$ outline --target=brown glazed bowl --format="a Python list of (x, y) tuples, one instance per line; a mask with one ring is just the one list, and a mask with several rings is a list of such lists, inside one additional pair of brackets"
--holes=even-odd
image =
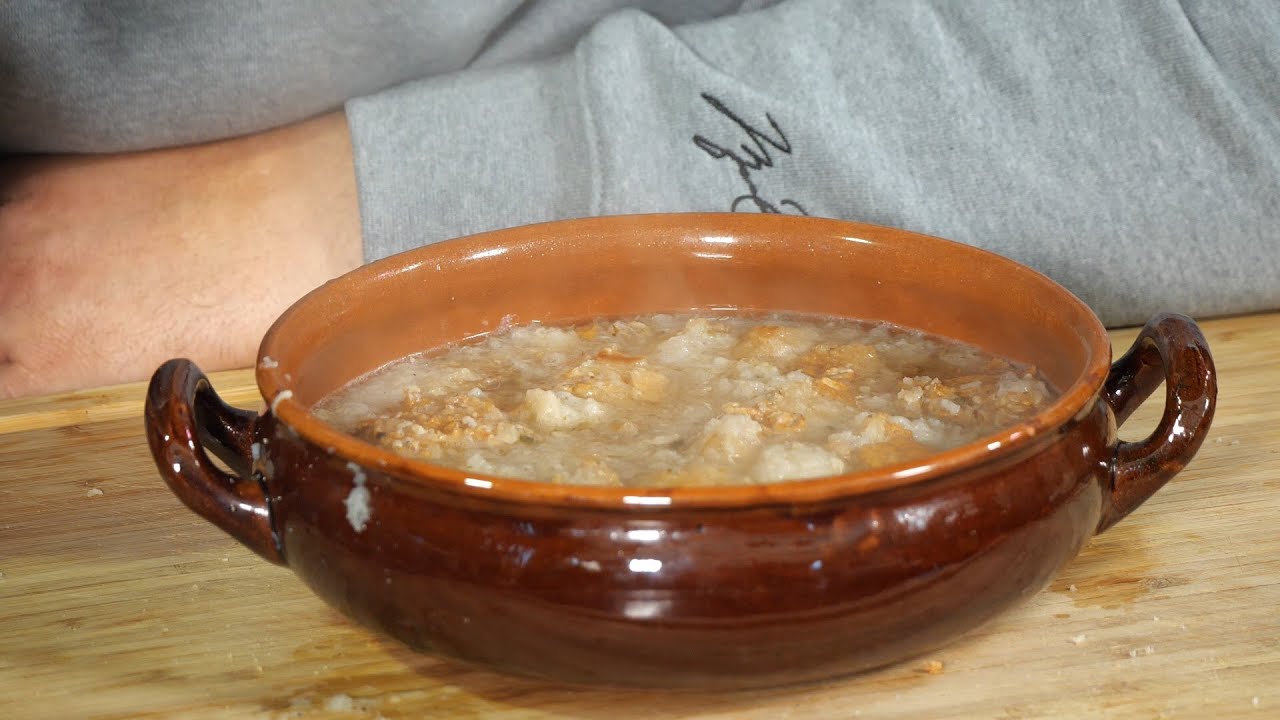
[[(1203, 441), (1214, 411), (1216, 380), (1209, 348), (1191, 319), (1173, 314), (1153, 318), (1127, 354), (1111, 366), (1108, 336), (1090, 309), (1060, 286), (1024, 266), (976, 248), (898, 230), (831, 220), (747, 214), (706, 214), (594, 218), (515, 228), (431, 245), (362, 267), (310, 293), (281, 316), (262, 342), (256, 379), (270, 410), (262, 415), (226, 407), (190, 361), (170, 360), (153, 376), (145, 408), (149, 441), (161, 474), (182, 502), (271, 561), (289, 566), (322, 598), (357, 621), (419, 649), (500, 671), (570, 682), (655, 687), (752, 687), (821, 679), (888, 664), (936, 648), (1040, 590), (1095, 535), (1122, 518), (1186, 465)], [(885, 320), (956, 338), (1038, 367), (1064, 393), (1031, 421), (921, 462), (837, 477), (766, 485), (637, 490), (563, 486), (473, 475), (396, 456), (338, 431), (308, 412), (317, 401), (350, 380), (406, 354), (485, 333), (503, 322), (559, 322), (693, 309), (803, 312)], [(1153, 435), (1136, 442), (1117, 442), (1116, 427), (1163, 381), (1167, 390), (1163, 417)], [(367, 523), (347, 511), (368, 501)], [(209, 462), (209, 451), (226, 461), (230, 475)]]

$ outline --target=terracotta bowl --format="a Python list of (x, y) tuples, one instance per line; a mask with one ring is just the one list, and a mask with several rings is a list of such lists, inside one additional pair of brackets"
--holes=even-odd
[[(271, 410), (261, 415), (225, 406), (189, 360), (168, 361), (151, 380), (146, 412), (149, 441), (160, 472), (182, 502), (271, 561), (289, 566), (321, 597), (352, 618), (418, 649), (496, 670), (571, 682), (639, 686), (753, 687), (827, 678), (887, 664), (934, 649), (1040, 590), (1090, 539), (1130, 512), (1189, 462), (1205, 437), (1215, 408), (1216, 382), (1210, 351), (1192, 320), (1175, 314), (1156, 317), (1114, 366), (1107, 336), (1093, 313), (1066, 290), (1025, 266), (971, 247), (894, 229), (827, 220), (741, 214), (604, 217), (522, 227), (432, 245), (367, 265), (314, 291), (281, 315), (261, 345), (256, 381)], [(1051, 407), (1024, 424), (914, 464), (829, 478), (767, 485), (636, 490), (553, 485), (474, 475), (403, 458), (343, 434), (309, 413), (310, 406), (350, 380), (406, 354), (485, 333), (504, 319), (550, 323), (688, 309), (791, 311), (885, 320), (956, 338), (1039, 367), (1063, 393)], [(1136, 442), (1117, 442), (1116, 427), (1163, 381), (1167, 392), (1163, 417), (1153, 435)], [(368, 500), (368, 523), (352, 523), (347, 507)], [(211, 464), (208, 451), (225, 460), (232, 475)]]

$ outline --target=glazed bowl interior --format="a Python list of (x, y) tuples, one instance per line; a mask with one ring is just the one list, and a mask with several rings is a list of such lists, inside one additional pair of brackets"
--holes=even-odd
[[(864, 489), (917, 480), (1018, 449), (1077, 414), (1101, 387), (1110, 363), (1109, 343), (1102, 327), (1088, 307), (1053, 281), (1015, 262), (969, 246), (894, 229), (821, 219), (733, 214), (604, 217), (513, 228), (430, 245), (367, 265), (312, 292), (280, 317), (261, 344), (258, 368), (258, 385), (280, 419), (319, 446), (429, 482), (463, 486), (472, 475), (408, 460), (361, 442), (319, 421), (307, 409), (344, 384), (401, 357), (487, 333), (506, 323), (563, 323), (602, 317), (697, 310), (808, 313), (892, 322), (966, 342), (1039, 369), (1062, 394), (1053, 405), (1026, 423), (909, 467), (893, 467), (841, 478), (786, 483), (790, 494), (818, 496), (848, 491), (850, 482)], [(629, 492), (618, 488), (570, 488), (492, 478), (493, 492), (528, 493), (534, 485), (543, 500), (614, 504)], [(680, 489), (674, 493), (687, 502), (746, 502), (769, 490), (735, 487)]]

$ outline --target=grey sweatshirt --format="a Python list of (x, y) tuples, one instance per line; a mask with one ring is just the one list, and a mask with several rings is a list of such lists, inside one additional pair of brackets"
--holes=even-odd
[(565, 217), (612, 213), (692, 210), (805, 213), (907, 227), (987, 248), (1038, 268), (1080, 295), (1110, 325), (1141, 322), (1160, 309), (1209, 315), (1280, 307), (1280, 0), (790, 0), (774, 3), (731, 0), (533, 0), (346, 3), (311, 1), (188, 3), (150, 1), (8, 0), (0, 9), (0, 148), (11, 151), (99, 152), (180, 144), (258, 131), (344, 105), (352, 128), (367, 260), (469, 232)]

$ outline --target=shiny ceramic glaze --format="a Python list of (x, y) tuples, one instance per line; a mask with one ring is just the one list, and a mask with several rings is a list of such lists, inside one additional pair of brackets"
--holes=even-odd
[[(593, 219), (513, 229), (431, 246), (373, 264), (320, 288), (284, 314), (264, 340), (257, 379), (274, 411), (260, 417), (222, 405), (194, 364), (174, 360), (156, 371), (147, 401), (148, 434), (157, 465), (176, 494), (193, 509), (274, 562), (288, 565), (323, 598), (355, 619), (415, 647), (503, 671), (576, 682), (650, 686), (749, 687), (825, 678), (886, 664), (939, 646), (1042, 588), (1091, 536), (1123, 517), (1190, 461), (1211, 422), (1216, 388), (1210, 352), (1189, 318), (1157, 316), (1113, 369), (1106, 335), (1091, 312), (1065, 290), (1021, 265), (972, 248), (896, 230), (834, 221), (749, 215), (691, 215)], [(1039, 367), (1065, 393), (1053, 406), (1023, 425), (920, 463), (835, 478), (761, 486), (627, 490), (546, 485), (470, 475), (401, 458), (337, 432), (307, 413), (308, 406), (349, 380), (405, 354), (488, 331), (503, 320), (551, 322), (697, 308), (814, 312), (893, 321), (964, 340)], [(1158, 431), (1138, 443), (1118, 443), (1115, 426), (1166, 379), (1166, 410)], [(352, 523), (347, 502), (367, 496), (369, 522)], [(210, 465), (205, 447), (227, 461), (235, 476)]]

